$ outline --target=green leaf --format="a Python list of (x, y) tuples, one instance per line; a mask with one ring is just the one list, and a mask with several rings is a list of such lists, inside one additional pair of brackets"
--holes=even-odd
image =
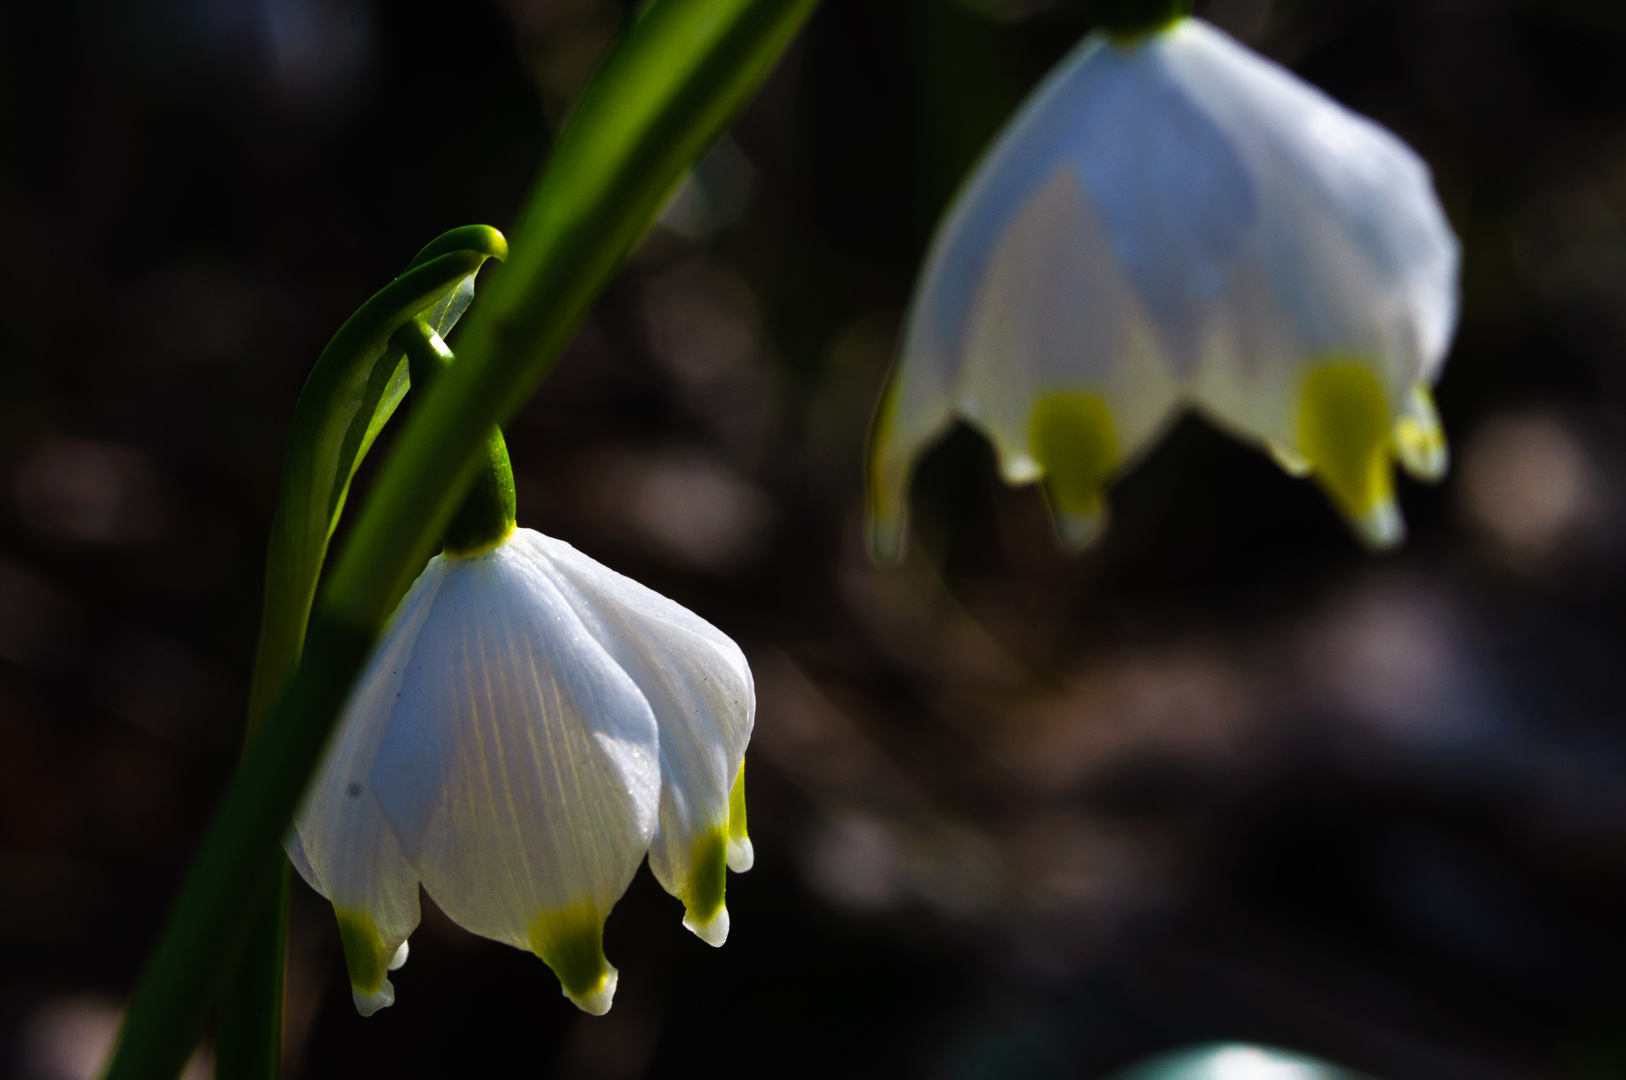
[[(242, 897), (271, 887), (282, 856), (277, 849), (350, 688), (399, 597), (422, 567), (478, 467), (477, 457), (491, 428), (509, 418), (539, 383), (684, 172), (719, 135), (769, 71), (816, 4), (814, 0), (654, 0), (628, 28), (567, 121), (525, 209), (509, 262), (497, 273), (458, 341), (458, 359), (414, 413), (382, 472), (317, 606), (297, 671), (254, 734), (130, 1005), (108, 1078), (118, 1080), (164, 1080), (177, 1074), (190, 1052), (222, 972), (248, 928)], [(320, 503), (305, 504), (301, 535), (313, 535)], [(343, 490), (330, 497), (329, 508), (342, 506)]]

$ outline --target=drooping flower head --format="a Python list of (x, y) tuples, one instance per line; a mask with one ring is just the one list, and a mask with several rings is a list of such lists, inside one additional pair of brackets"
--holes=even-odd
[(1107, 484), (1188, 404), (1240, 437), (1262, 446), (1293, 473), (1312, 475), (1366, 542), (1381, 548), (1402, 538), (1390, 470), (1394, 459), (1423, 479), (1443, 475), (1446, 449), (1430, 396), (1456, 323), (1459, 250), (1421, 160), (1395, 136), (1197, 19), (1181, 18), (1153, 32), (1120, 39), (1093, 33), (1047, 78), (1003, 131), (960, 193), (935, 238), (910, 311), (901, 353), (872, 432), (870, 502), (872, 548), (883, 558), (902, 553), (910, 473), (923, 450), (960, 416), (991, 438), (1007, 483), (1040, 481), (1063, 541), (1079, 548), (1099, 533)]
[(754, 686), (744, 655), (728, 637), (686, 609), (558, 541), (513, 524), (512, 481), (503, 449), (495, 481), (475, 489), (498, 509), (460, 515), (443, 554), (433, 559), (406, 595), (345, 709), (335, 739), (288, 840), (289, 856), (305, 880), (334, 903), (357, 1008), (366, 1016), (395, 1000), (387, 972), (406, 960), (406, 940), (419, 921), (420, 884), (452, 920), (478, 934), (532, 951), (552, 968), (567, 996), (591, 1014), (609, 1009), (617, 979), (601, 948), (604, 920), (647, 854), (656, 879), (685, 904), (684, 925), (713, 946), (726, 940), (725, 869), (749, 870), (753, 855), (745, 827), (743, 755), (754, 721)]

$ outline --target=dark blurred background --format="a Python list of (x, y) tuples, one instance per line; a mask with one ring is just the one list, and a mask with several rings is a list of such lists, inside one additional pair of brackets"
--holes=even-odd
[[(1464, 319), (1438, 395), (1455, 460), (1440, 488), (1402, 487), (1412, 539), (1398, 555), (1364, 555), (1314, 490), (1191, 418), (1115, 488), (1111, 533), (1080, 559), (1057, 553), (1036, 492), (1001, 487), (987, 445), (962, 428), (928, 457), (914, 487), (918, 539), (904, 568), (878, 572), (860, 548), (860, 469), (866, 422), (931, 225), (982, 145), (1034, 81), (1091, 25), (1077, 0), (827, 0), (754, 105), (679, 194), (510, 434), (522, 519), (678, 599), (742, 642), (761, 698), (748, 772), (757, 869), (730, 879), (731, 941), (714, 951), (680, 928), (680, 908), (642, 871), (607, 928), (621, 987), (609, 1017), (578, 1014), (534, 957), (468, 935), (427, 906), (394, 1007), (364, 1021), (352, 1009), (330, 911), (301, 883), (293, 896), (287, 1040), (290, 1076), (541, 1075), (590, 1080), (689, 1075), (1090, 1078), (1159, 1047), (1224, 1037), (1289, 1045), (1395, 1080), (1626, 1077), (1626, 624), (1626, 429), (1626, 8), (1612, 0), (1212, 0), (1202, 14), (1407, 139), (1429, 162), (1465, 250)], [(285, 428), (304, 375), (339, 322), (438, 232), (471, 221), (509, 226), (564, 111), (628, 12), (613, 0), (523, 0), (457, 5), (359, 0), (6, 0), (0, 7), (0, 926), (0, 1069), (26, 1080), (90, 1078), (236, 754)]]

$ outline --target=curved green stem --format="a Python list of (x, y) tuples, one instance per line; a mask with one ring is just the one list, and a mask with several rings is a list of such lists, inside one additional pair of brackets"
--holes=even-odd
[[(443, 553), (455, 556), (469, 556), (489, 550), (507, 539), (515, 528), (517, 512), (515, 485), (508, 451), (501, 430), (494, 427), (484, 445), (484, 464), (478, 471), (443, 539)], [(420, 320), (402, 326), (392, 338), (392, 344), (404, 350), (407, 356), (415, 400), (422, 402), (435, 378), (456, 359), (439, 334)]]
[(526, 208), (511, 261), (497, 276), (460, 340), (459, 357), (411, 420), (380, 476), (312, 617), (297, 669), (254, 734), (138, 987), (107, 1076), (112, 1080), (166, 1080), (182, 1068), (225, 966), (245, 932), (244, 894), (269, 888), (282, 857), (277, 848), (356, 676), (395, 605), (444, 531), (481, 462), (479, 452), (492, 427), (507, 419), (541, 380), (682, 174), (717, 137), (765, 76), (815, 6), (815, 0), (653, 0), (629, 27), (568, 120)]

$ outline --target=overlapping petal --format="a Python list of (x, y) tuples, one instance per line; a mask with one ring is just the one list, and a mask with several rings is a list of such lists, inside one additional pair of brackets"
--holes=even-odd
[(730, 819), (730, 792), (740, 771), (755, 716), (754, 685), (744, 655), (731, 639), (680, 605), (585, 556), (566, 543), (529, 532), (513, 541), (549, 564), (562, 591), (590, 633), (631, 677), (653, 709), (660, 736), (661, 789), (658, 827), (649, 852), (651, 869), (665, 889), (685, 902), (685, 926), (713, 945), (721, 945), (727, 937), (728, 919), (724, 898)]
[[(603, 922), (647, 853), (662, 885), (685, 901), (687, 926), (715, 945), (727, 936), (723, 865), (749, 866), (742, 795), (731, 813), (756, 704), (745, 656), (729, 638), (680, 606), (553, 539), (518, 530), (479, 556), (434, 558), (404, 602), (341, 721), (339, 735), (289, 841), (289, 853), (302, 875), (336, 904), (359, 1008), (366, 1014), (394, 1000), (383, 970), (416, 923), (419, 881), (450, 918), (474, 932), (535, 952), (556, 972), (567, 995), (589, 1013), (608, 1010), (618, 977), (601, 949)], [(372, 952), (352, 948), (351, 939), (376, 941)]]
[(414, 644), (444, 579), (445, 564), (437, 560), (420, 576), (404, 599), (363, 680), (359, 684), (288, 840), (289, 857), (303, 878), (334, 904), (357, 1008), (364, 1016), (393, 1003), (395, 993), (386, 973), (404, 963), (407, 938), (419, 922), (419, 876), (408, 861), (376, 798), (370, 773), (389, 722), (389, 703), (398, 697)]
[(537, 953), (555, 970), (568, 994), (590, 1012), (608, 1009), (614, 974), (602, 957), (602, 924), (636, 870), (653, 832), (660, 786), (657, 732), (650, 706), (631, 679), (593, 639), (547, 573), (510, 541), (480, 556), (450, 561), (431, 613), (417, 636), (398, 699), (371, 774), (380, 804), (430, 894), (452, 919), (472, 931)]

